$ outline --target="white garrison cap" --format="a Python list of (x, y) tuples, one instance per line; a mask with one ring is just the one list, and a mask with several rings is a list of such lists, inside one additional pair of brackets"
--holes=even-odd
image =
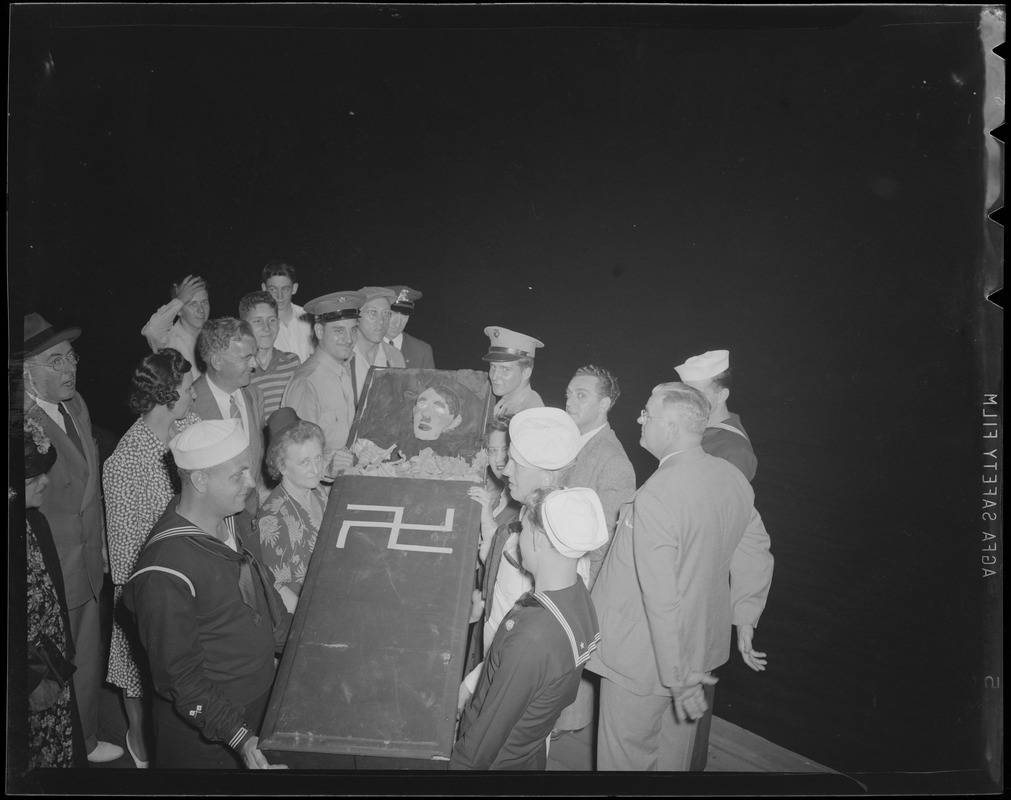
[(545, 532), (558, 552), (569, 558), (577, 558), (604, 545), (609, 537), (602, 506), (596, 492), (588, 488), (568, 488), (551, 493), (544, 501), (542, 511)]
[(206, 469), (223, 463), (240, 454), (249, 446), (248, 439), (238, 419), (204, 420), (188, 427), (168, 443), (177, 467), (188, 470)]
[(714, 350), (688, 358), (685, 363), (675, 368), (682, 381), (699, 381), (709, 379), (727, 370), (729, 366), (729, 350)]
[(561, 409), (545, 407), (524, 410), (515, 414), (509, 423), (510, 457), (523, 466), (548, 470), (555, 470), (566, 466), (574, 460), (580, 448), (581, 439), (578, 427), (571, 417)]

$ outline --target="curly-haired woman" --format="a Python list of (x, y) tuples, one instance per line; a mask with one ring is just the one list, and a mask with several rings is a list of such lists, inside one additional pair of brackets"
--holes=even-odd
[(115, 609), (107, 680), (123, 690), (129, 725), (126, 737), (127, 748), (138, 768), (147, 767), (149, 760), (145, 737), (144, 683), (138, 663), (144, 654), (132, 622), (123, 612), (120, 602), (123, 586), (129, 578), (148, 535), (176, 492), (176, 477), (167, 446), (172, 437), (200, 418), (189, 410), (193, 397), (191, 363), (175, 349), (166, 348), (144, 358), (132, 374), (129, 406), (139, 417), (122, 438), (104, 466), (103, 477), (110, 570), (115, 588)]

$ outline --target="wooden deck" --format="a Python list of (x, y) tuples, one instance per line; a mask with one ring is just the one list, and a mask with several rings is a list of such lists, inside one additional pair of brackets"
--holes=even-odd
[[(793, 752), (727, 721), (713, 716), (709, 744), (709, 752), (706, 772), (805, 773), (834, 773), (831, 769)], [(564, 734), (552, 742), (549, 756), (548, 771), (591, 771), (593, 767), (593, 750), (590, 727), (578, 732)]]

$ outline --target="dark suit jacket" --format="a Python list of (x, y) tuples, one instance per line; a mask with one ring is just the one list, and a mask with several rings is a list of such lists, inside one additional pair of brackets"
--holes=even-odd
[(416, 368), (435, 369), (433, 351), (429, 344), (410, 335), (405, 332), (403, 336), (401, 351), (404, 357), (407, 368)]
[(88, 408), (79, 393), (64, 404), (78, 431), (84, 450), (83, 456), (64, 431), (36, 404), (34, 397), (25, 396), (25, 413), (39, 421), (57, 452), (57, 460), (48, 474), (50, 485), (43, 495), (40, 511), (48, 520), (61, 565), (68, 610), (74, 610), (100, 595), (104, 579), (103, 552), (105, 537), (98, 448), (93, 435)]
[[(255, 386), (251, 385), (240, 390), (246, 402), (246, 412), (251, 424), (252, 429), (249, 433), (251, 470), (256, 486), (255, 491), (251, 491), (246, 501), (246, 508), (254, 517), (259, 506), (259, 492), (265, 485), (263, 472), (264, 452), (264, 438), (263, 433), (264, 421), (262, 392)], [(223, 418), (216, 401), (207, 383), (208, 379), (206, 373), (193, 383), (193, 388), (196, 393), (196, 399), (192, 408), (201, 418), (207, 420)]]

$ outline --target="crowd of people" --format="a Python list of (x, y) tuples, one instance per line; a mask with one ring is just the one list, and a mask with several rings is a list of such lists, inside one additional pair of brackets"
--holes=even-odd
[[(422, 293), (403, 285), (334, 292), (295, 306), (298, 281), (292, 266), (274, 261), (262, 270), (260, 289), (243, 296), (236, 316), (211, 317), (208, 283), (195, 275), (183, 278), (141, 331), (153, 351), (133, 371), (128, 402), (137, 418), (102, 466), (85, 401), (76, 390), (78, 328), (56, 328), (37, 313), (27, 314), (19, 365), (23, 386), (28, 577), (30, 766), (73, 766), (119, 759), (123, 748), (98, 739), (98, 694), (104, 679), (121, 690), (128, 719), (125, 747), (136, 768), (268, 768), (257, 736), (323, 519), (329, 488), (356, 461), (347, 440), (372, 367), (436, 369), (432, 348), (404, 331)], [(592, 364), (576, 369), (568, 385), (564, 409), (548, 408), (531, 384), (539, 340), (499, 326), (486, 327), (489, 389), (496, 399), (488, 430), (476, 433), (490, 460), (486, 480), (468, 490), (480, 511), (467, 667), (459, 692), (457, 740), (448, 766), (454, 769), (545, 769), (552, 741), (587, 729), (596, 719), (596, 767), (601, 770), (704, 769), (716, 668), (728, 661), (733, 625), (741, 658), (756, 672), (766, 668), (766, 655), (754, 649), (754, 635), (771, 583), (774, 560), (751, 486), (758, 462), (739, 417), (728, 410), (731, 368), (725, 349), (694, 356), (675, 368), (681, 381), (657, 384), (639, 415), (641, 445), (660, 462), (638, 490), (631, 461), (608, 421), (621, 392), (612, 372)], [(409, 423), (421, 446), (459, 433), (462, 406), (452, 387), (434, 384), (420, 391)], [(103, 648), (99, 607), (106, 572), (114, 585), (112, 640)]]

